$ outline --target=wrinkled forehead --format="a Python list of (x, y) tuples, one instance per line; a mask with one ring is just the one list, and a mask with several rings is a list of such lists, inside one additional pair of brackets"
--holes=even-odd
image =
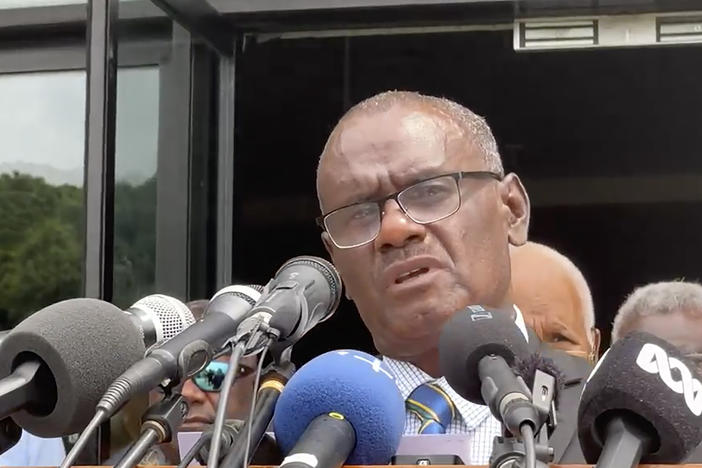
[(634, 320), (631, 324), (631, 331), (639, 331), (646, 332), (659, 337), (669, 342), (680, 349), (683, 353), (696, 352), (702, 352), (702, 340), (699, 339), (702, 334), (702, 317), (698, 311), (693, 312), (685, 310), (674, 310), (667, 314), (656, 314), (641, 316)]
[(317, 182), (318, 197), (325, 204), (342, 190), (350, 199), (354, 197), (354, 190), (366, 190), (370, 181), (386, 180), (398, 186), (408, 184), (427, 176), (440, 173), (443, 169), (456, 170), (469, 168), (464, 162), (471, 158), (472, 146), (461, 129), (456, 123), (429, 109), (396, 106), (384, 112), (362, 113), (344, 119), (332, 133), (321, 157)]

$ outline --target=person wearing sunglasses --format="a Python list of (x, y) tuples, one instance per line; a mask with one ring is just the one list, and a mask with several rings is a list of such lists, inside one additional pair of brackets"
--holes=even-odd
[[(211, 425), (214, 421), (222, 384), (229, 367), (229, 355), (224, 355), (209, 363), (205, 368), (183, 384), (181, 392), (190, 405), (190, 409), (181, 427), (181, 431), (200, 431), (205, 426)], [(237, 372), (237, 377), (230, 391), (227, 409), (227, 419), (245, 420), (248, 416), (253, 393), (254, 375), (257, 363), (257, 356), (249, 356), (241, 359)]]
[[(687, 358), (696, 371), (698, 378), (702, 378), (702, 285), (694, 282), (680, 281), (669, 281), (649, 284), (635, 289), (620, 307), (613, 322), (612, 343), (633, 332), (645, 332), (665, 340), (678, 348)], [(702, 444), (686, 461), (690, 463), (702, 463)]]
[[(182, 385), (181, 393), (190, 405), (190, 409), (181, 426), (181, 431), (200, 431), (206, 426), (211, 425), (214, 421), (219, 400), (221, 387), (228, 368), (229, 355), (224, 355), (212, 361), (202, 370)], [(230, 390), (227, 408), (227, 419), (245, 420), (248, 416), (254, 390), (255, 372), (258, 361), (257, 356), (249, 356), (241, 359), (237, 371), (237, 376)], [(201, 318), (208, 303), (208, 300), (197, 300), (186, 303), (197, 320)]]
[[(189, 404), (189, 411), (178, 431), (185, 432), (200, 432), (207, 429), (214, 421), (219, 400), (221, 387), (228, 368), (229, 355), (223, 355), (209, 363), (204, 369), (182, 384), (180, 391)], [(226, 416), (227, 420), (237, 420), (242, 421), (247, 419), (253, 396), (255, 379), (255, 372), (258, 362), (258, 356), (248, 356), (241, 359), (237, 373), (237, 377), (232, 386), (228, 400)], [(176, 464), (180, 462), (177, 439), (167, 444), (161, 444), (151, 448), (141, 461), (142, 465), (153, 465)], [(196, 300), (186, 303), (197, 321), (202, 317), (209, 301), (205, 300)], [(150, 397), (151, 405), (160, 400), (163, 395), (158, 391), (152, 391)], [(112, 457), (112, 461), (119, 460), (124, 451)]]

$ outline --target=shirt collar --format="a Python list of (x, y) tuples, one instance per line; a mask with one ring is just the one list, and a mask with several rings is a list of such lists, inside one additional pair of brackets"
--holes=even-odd
[[(490, 410), (487, 406), (475, 404), (463, 398), (449, 385), (444, 377), (435, 379), (419, 368), (408, 362), (397, 360), (383, 356), (383, 360), (388, 366), (395, 376), (395, 382), (404, 400), (408, 398), (412, 391), (423, 384), (434, 381), (446, 392), (454, 403), (465, 424), (469, 430), (473, 430), (483, 422), (487, 417), (491, 416)], [(523, 315), (519, 308), (514, 304), (515, 316), (515, 323), (524, 336), (527, 342), (529, 341), (528, 335)]]

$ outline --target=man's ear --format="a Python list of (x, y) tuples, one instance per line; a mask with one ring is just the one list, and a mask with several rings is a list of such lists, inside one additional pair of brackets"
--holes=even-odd
[(333, 263), (334, 261), (333, 245), (329, 235), (325, 230), (321, 234), (321, 239), (327, 252), (332, 260)]
[(598, 360), (600, 355), (601, 333), (599, 329), (593, 326), (591, 330), (593, 340), (592, 351), (593, 360), (592, 361), (594, 364)]
[(514, 172), (505, 176), (501, 183), (500, 188), (501, 201), (508, 211), (508, 239), (510, 244), (516, 246), (520, 246), (527, 242), (530, 214), (530, 203), (527, 192), (518, 176)]
[[(328, 233), (325, 231), (321, 233), (321, 238), (324, 245), (325, 249), (329, 255), (333, 263), (335, 263), (334, 256), (334, 251), (333, 244)], [(345, 297), (349, 300), (353, 300), (349, 294), (348, 289), (344, 286), (344, 291)]]

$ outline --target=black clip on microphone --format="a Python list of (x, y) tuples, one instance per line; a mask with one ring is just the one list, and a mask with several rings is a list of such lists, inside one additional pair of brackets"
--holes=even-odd
[(549, 374), (537, 369), (534, 375), (531, 403), (539, 415), (538, 427), (536, 429), (536, 436), (534, 441), (520, 441), (507, 431), (503, 426), (503, 436), (496, 436), (493, 442), (493, 450), (490, 460), (489, 468), (526, 468), (527, 449), (526, 444), (530, 445), (535, 454), (537, 468), (547, 468), (554, 456), (554, 450), (549, 445), (549, 437), (557, 423), (554, 397), (555, 393), (555, 378)]
[(173, 392), (147, 410), (142, 419), (141, 434), (128, 451), (115, 466), (115, 468), (134, 468), (154, 444), (166, 443), (171, 441), (189, 410), (188, 403), (180, 393)]

